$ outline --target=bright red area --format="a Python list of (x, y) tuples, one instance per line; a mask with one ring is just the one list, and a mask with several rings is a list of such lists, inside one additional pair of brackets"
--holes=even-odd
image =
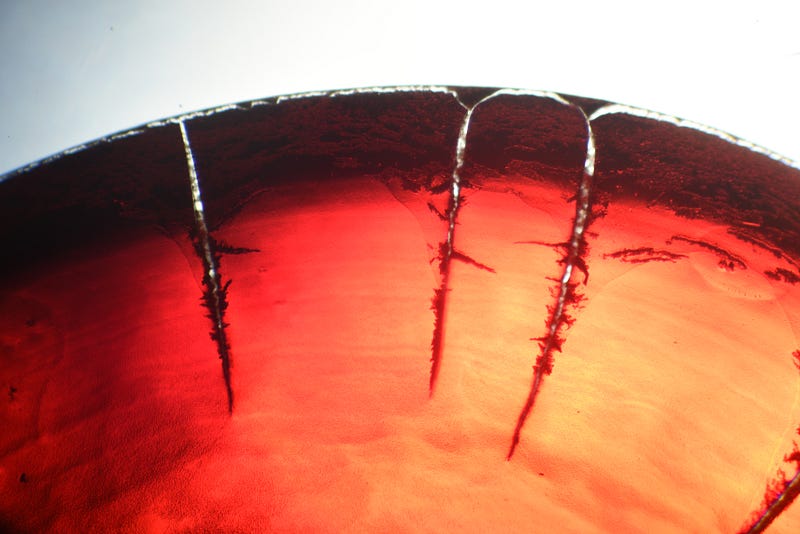
[[(401, 204), (385, 185), (371, 178), (277, 186), (264, 190), (214, 233), (217, 240), (259, 252), (221, 256), (221, 274), (232, 281), (227, 298), (235, 406), (229, 417), (220, 365), (201, 303), (201, 266), (187, 239), (150, 231), (126, 234), (21, 285), (2, 288), (0, 384), (9, 389), (0, 402), (0, 521), (23, 531), (395, 532), (399, 531), (734, 532), (760, 502), (766, 485), (791, 449), (800, 416), (797, 372), (792, 357), (800, 324), (800, 286), (771, 279), (763, 271), (782, 265), (772, 254), (730, 236), (724, 228), (631, 202), (613, 204), (587, 233), (589, 282), (579, 287), (585, 298), (545, 381), (512, 461), (505, 460), (514, 425), (529, 389), (538, 346), (531, 338), (542, 336), (563, 250), (574, 216), (572, 192), (511, 175), (499, 186), (467, 191), (459, 222), (455, 248), (496, 272), (453, 260), (442, 365), (435, 396), (428, 399), (433, 291), (438, 285), (436, 246), (424, 205)], [(718, 253), (688, 240), (704, 241), (744, 259), (747, 269), (723, 269)], [(800, 509), (795, 506), (779, 517), (770, 532), (800, 531)], [(664, 251), (651, 261), (627, 262), (623, 249)]]

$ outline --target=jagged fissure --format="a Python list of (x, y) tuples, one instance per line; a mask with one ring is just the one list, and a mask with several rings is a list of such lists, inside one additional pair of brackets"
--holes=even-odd
[[(462, 259), (467, 257), (454, 249), (454, 241), (458, 215), (461, 205), (461, 179), (460, 172), (464, 164), (464, 157), (470, 121), (474, 110), (479, 105), (500, 92), (496, 91), (470, 106), (465, 105), (455, 92), (454, 97), (465, 110), (465, 115), (460, 130), (456, 146), (455, 163), (451, 178), (450, 193), (446, 215), (448, 226), (446, 238), (439, 246), (439, 268), (441, 279), (440, 287), (435, 289), (431, 307), (434, 312), (434, 329), (431, 344), (431, 364), (429, 384), (429, 395), (433, 397), (441, 365), (445, 331), (444, 327), (448, 294), (450, 290), (449, 285), (451, 261), (456, 258)], [(481, 263), (481, 268), (486, 268)]]
[(769, 526), (800, 494), (800, 470), (793, 477), (751, 526), (745, 530), (741, 531), (744, 534), (758, 534), (765, 531)]
[(525, 403), (518, 417), (507, 456), (507, 460), (511, 459), (520, 440), (522, 429), (534, 405), (545, 376), (551, 374), (555, 351), (560, 351), (564, 340), (561, 334), (572, 321), (566, 312), (567, 305), (579, 303), (582, 297), (576, 293), (577, 283), (570, 281), (575, 268), (584, 273), (584, 284), (588, 279), (588, 270), (584, 261), (585, 249), (585, 240), (584, 236), (590, 212), (590, 195), (594, 175), (595, 145), (590, 120), (581, 108), (573, 105), (584, 117), (588, 133), (586, 155), (583, 173), (576, 197), (576, 213), (570, 238), (565, 256), (561, 261), (565, 266), (559, 282), (555, 304), (551, 307), (545, 335), (538, 338), (540, 350), (535, 363), (531, 387)]
[(212, 322), (211, 338), (216, 344), (218, 354), (222, 364), (222, 369), (227, 395), (228, 412), (232, 414), (233, 406), (233, 395), (230, 370), (231, 366), (230, 349), (225, 328), (229, 325), (224, 320), (225, 311), (227, 307), (226, 295), (230, 280), (222, 284), (219, 268), (219, 257), (215, 250), (215, 242), (209, 233), (205, 218), (204, 210), (197, 172), (188, 134), (184, 122), (180, 121), (179, 126), (184, 146), (192, 195), (195, 224), (192, 240), (196, 252), (202, 261), (204, 270), (203, 281), (204, 291), (203, 298), (204, 304), (208, 310), (207, 316)]

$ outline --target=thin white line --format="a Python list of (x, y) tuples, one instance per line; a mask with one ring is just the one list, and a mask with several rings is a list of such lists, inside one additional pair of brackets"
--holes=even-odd
[(702, 132), (716, 137), (728, 142), (766, 156), (790, 167), (800, 170), (800, 163), (768, 149), (718, 129), (689, 120), (683, 119), (669, 115), (640, 108), (619, 104), (608, 104), (595, 111), (589, 118), (590, 122), (605, 115), (616, 114), (624, 114), (651, 119)]
[[(187, 120), (210, 116), (235, 109), (244, 110), (266, 105), (275, 105), (292, 100), (327, 96), (332, 97), (359, 94), (378, 94), (400, 92), (426, 91), (453, 94), (457, 99), (457, 88), (439, 85), (412, 85), (404, 86), (370, 87), (327, 91), (313, 91), (283, 95), (224, 105), (174, 116), (169, 118), (152, 121), (125, 131), (75, 146), (8, 172), (0, 176), (0, 182), (13, 175), (22, 174), (67, 155), (74, 154), (101, 143), (109, 142), (141, 133), (146, 129), (181, 123)], [(715, 128), (665, 114), (620, 104), (610, 104), (597, 109), (589, 118), (589, 122), (607, 114), (622, 113), (652, 119), (700, 131), (766, 156), (793, 168), (800, 170), (800, 162), (784, 156), (778, 153)], [(547, 98), (581, 109), (578, 105), (572, 103), (559, 94), (549, 91), (508, 88), (498, 90), (482, 100), (501, 95), (527, 95)]]
[(579, 107), (570, 102), (561, 95), (555, 92), (539, 90), (508, 88), (501, 88), (490, 96), (508, 95), (517, 96), (534, 96), (552, 99), (562, 104), (573, 107)]
[(425, 85), (411, 85), (407, 86), (383, 86), (360, 88), (345, 89), (332, 91), (328, 94), (333, 97), (338, 96), (347, 96), (357, 94), (374, 94), (399, 93), (423, 91), (428, 91), (434, 93), (439, 93), (456, 94), (456, 90), (445, 86)]
[(244, 103), (229, 104), (209, 109), (191, 112), (168, 118), (149, 122), (144, 125), (147, 128), (152, 128), (172, 124), (179, 124), (185, 121), (197, 118), (211, 116), (223, 112), (233, 110), (246, 110), (245, 106), (249, 104), (246, 102)]
[(313, 92), (308, 92), (291, 94), (278, 96), (275, 100), (274, 104), (279, 104), (285, 101), (290, 101), (299, 99), (303, 99), (317, 97), (329, 96), (331, 94), (326, 91), (311, 91)]
[(72, 155), (81, 152), (99, 145), (113, 142), (117, 140), (135, 136), (145, 131), (137, 127), (129, 130), (124, 131), (71, 147), (18, 168), (10, 171), (0, 176), (0, 182), (15, 175), (20, 175), (28, 172), (40, 166), (45, 165), (62, 158), (62, 157)]
[(178, 122), (184, 145), (193, 202), (193, 208), (200, 239), (202, 244), (208, 283), (215, 302), (213, 313), (217, 329), (222, 331), (223, 323), (219, 307), (219, 287), (217, 283), (217, 275), (214, 257), (210, 246), (208, 230), (205, 218), (201, 192), (194, 159), (187, 132), (184, 122)]

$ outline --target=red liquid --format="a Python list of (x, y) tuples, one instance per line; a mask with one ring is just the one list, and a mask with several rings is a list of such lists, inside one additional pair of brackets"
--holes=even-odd
[[(475, 106), (467, 138), (461, 192), (449, 261), (441, 251), (447, 241), (456, 140), (466, 111), (451, 95), (419, 92), (303, 99), (185, 121), (222, 283), (231, 363), (232, 414), (203, 291), (204, 258), (197, 251), (187, 168), (178, 127), (168, 125), (78, 153), (0, 183), (3, 241), (10, 252), (0, 290), (0, 385), (6, 389), (0, 445), (0, 527), (13, 531), (450, 531), (562, 531), (733, 532), (751, 523), (778, 468), (794, 476), (794, 463), (781, 461), (799, 438), (798, 371), (793, 358), (800, 324), (797, 233), (800, 172), (709, 136), (652, 121), (611, 114), (592, 122), (598, 152), (589, 215), (552, 351), (552, 374), (545, 374), (510, 461), (505, 458), (531, 385), (541, 341), (550, 331), (574, 225), (587, 143), (586, 123), (579, 109), (533, 96), (497, 96)], [(442, 288), (441, 354), (432, 397), (429, 390), (436, 315), (430, 304)], [(769, 532), (795, 532), (800, 526), (797, 506), (782, 511)], [(471, 106), (486, 92), (463, 97)]]

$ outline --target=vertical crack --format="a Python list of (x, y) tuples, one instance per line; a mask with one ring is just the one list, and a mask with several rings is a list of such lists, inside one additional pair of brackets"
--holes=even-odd
[(560, 352), (564, 340), (562, 332), (575, 321), (566, 311), (567, 305), (577, 305), (583, 297), (576, 292), (578, 283), (570, 281), (575, 268), (584, 274), (584, 285), (588, 280), (588, 270), (584, 260), (586, 245), (584, 234), (589, 221), (590, 197), (594, 174), (595, 154), (595, 144), (590, 119), (580, 107), (569, 104), (579, 110), (585, 119), (588, 135), (583, 174), (576, 197), (576, 213), (570, 238), (565, 255), (560, 261), (564, 266), (562, 275), (558, 282), (555, 304), (548, 307), (550, 314), (545, 335), (538, 338), (540, 351), (535, 363), (531, 387), (525, 403), (518, 417), (507, 457), (510, 461), (519, 442), (522, 429), (534, 405), (545, 376), (552, 372), (555, 350)]
[(207, 316), (212, 322), (211, 339), (217, 344), (217, 351), (222, 364), (222, 371), (227, 393), (228, 411), (232, 414), (233, 404), (233, 395), (231, 383), (230, 369), (231, 365), (230, 348), (227, 338), (226, 331), (227, 324), (224, 320), (224, 314), (227, 307), (226, 294), (231, 280), (222, 285), (219, 270), (219, 257), (215, 252), (215, 242), (209, 233), (205, 218), (203, 205), (196, 167), (193, 155), (184, 121), (178, 121), (184, 146), (190, 182), (195, 222), (195, 226), (192, 239), (195, 250), (202, 261), (204, 269), (203, 281), (204, 289), (203, 300), (208, 312)]
[(451, 178), (450, 193), (446, 215), (448, 226), (446, 238), (439, 246), (439, 268), (441, 279), (440, 287), (434, 290), (434, 295), (431, 308), (434, 312), (434, 329), (431, 344), (431, 365), (429, 387), (429, 395), (433, 397), (441, 365), (445, 331), (444, 326), (447, 300), (447, 296), (450, 290), (449, 286), (450, 268), (452, 260), (463, 258), (461, 254), (454, 249), (455, 230), (459, 211), (462, 204), (460, 172), (464, 164), (464, 157), (470, 121), (474, 110), (480, 104), (496, 95), (500, 91), (496, 91), (468, 106), (454, 93), (455, 98), (466, 111), (459, 133), (456, 148), (455, 163)]

